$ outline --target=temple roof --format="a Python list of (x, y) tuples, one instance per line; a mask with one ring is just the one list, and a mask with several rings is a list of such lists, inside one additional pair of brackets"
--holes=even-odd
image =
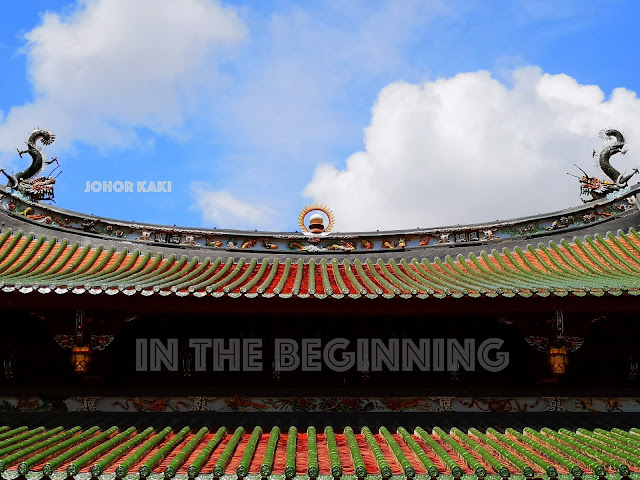
[(510, 250), (472, 253), (467, 256), (437, 258), (433, 261), (412, 259), (359, 259), (311, 258), (307, 263), (302, 259), (219, 257), (199, 259), (195, 257), (146, 253), (125, 248), (119, 252), (113, 247), (95, 246), (7, 230), (0, 237), (0, 284), (4, 292), (76, 293), (141, 295), (214, 296), (292, 296), (326, 298), (396, 296), (425, 298), (429, 297), (530, 296), (567, 295), (640, 294), (640, 236), (634, 228), (627, 233), (589, 236), (571, 241), (554, 242)]
[(89, 478), (123, 478), (129, 474), (139, 473), (140, 478), (212, 478), (243, 478), (251, 475), (255, 478), (372, 478), (409, 478), (434, 479), (442, 475), (446, 478), (507, 478), (514, 475), (520, 478), (541, 478), (546, 475), (552, 478), (580, 478), (587, 473), (602, 478), (610, 473), (636, 479), (640, 463), (640, 430), (604, 429), (519, 429), (440, 428), (408, 430), (404, 428), (354, 428), (311, 427), (298, 431), (295, 427), (263, 429), (259, 427), (180, 429), (128, 428), (109, 427), (37, 428), (2, 426), (0, 432), (0, 470), (11, 475), (42, 472), (49, 478)]
[(636, 202), (639, 185), (615, 198), (553, 213), (495, 223), (406, 231), (378, 232), (316, 236), (303, 234), (206, 230), (129, 223), (86, 215), (19, 198), (0, 188), (0, 212), (0, 285), (3, 292), (112, 295), (228, 297), (370, 298), (383, 297), (419, 298), (470, 297), (592, 296), (640, 293), (640, 237), (635, 228), (640, 225), (640, 215)]

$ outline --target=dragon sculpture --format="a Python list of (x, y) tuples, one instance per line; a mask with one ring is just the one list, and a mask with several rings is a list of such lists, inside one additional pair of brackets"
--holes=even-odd
[(53, 200), (54, 196), (53, 190), (56, 178), (49, 176), (42, 176), (34, 177), (43, 170), (45, 166), (54, 163), (58, 163), (55, 157), (51, 160), (47, 161), (41, 149), (37, 144), (38, 140), (44, 145), (50, 145), (55, 139), (55, 135), (44, 129), (35, 129), (28, 138), (27, 142), (27, 149), (22, 151), (18, 149), (18, 154), (22, 159), (22, 155), (27, 153), (31, 156), (32, 162), (30, 166), (24, 170), (14, 175), (10, 175), (6, 173), (5, 169), (0, 168), (0, 172), (6, 176), (8, 180), (7, 186), (19, 192), (27, 198), (33, 201), (46, 200)]
[(601, 139), (611, 142), (610, 144), (604, 147), (599, 153), (594, 149), (592, 156), (598, 155), (598, 164), (603, 172), (612, 180), (610, 181), (602, 180), (594, 177), (590, 177), (586, 172), (578, 167), (584, 175), (582, 177), (578, 177), (581, 185), (581, 195), (590, 195), (592, 199), (582, 201), (586, 202), (603, 198), (612, 193), (620, 190), (626, 187), (628, 182), (635, 174), (639, 172), (638, 168), (634, 168), (631, 174), (627, 175), (622, 174), (610, 164), (611, 157), (619, 153), (626, 154), (627, 150), (623, 150), (626, 143), (626, 139), (622, 133), (615, 129), (605, 129), (600, 132)]

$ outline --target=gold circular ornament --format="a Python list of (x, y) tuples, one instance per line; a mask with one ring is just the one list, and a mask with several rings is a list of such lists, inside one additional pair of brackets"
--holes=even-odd
[[(305, 206), (299, 214), (298, 219), (299, 225), (303, 233), (312, 234), (328, 233), (334, 227), (334, 216), (332, 211), (324, 204), (315, 203)], [(325, 229), (321, 218), (323, 213), (328, 220), (328, 224)], [(309, 228), (305, 223), (305, 221), (310, 214)]]

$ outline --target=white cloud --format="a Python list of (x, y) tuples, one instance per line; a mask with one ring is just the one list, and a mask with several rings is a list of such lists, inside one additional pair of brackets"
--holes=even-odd
[[(544, 74), (536, 67), (527, 67), (514, 71), (513, 88), (509, 89), (485, 71), (464, 74), (419, 85), (399, 82), (391, 84), (381, 91), (372, 111), (371, 125), (365, 130), (365, 150), (351, 155), (344, 171), (327, 164), (319, 165), (304, 194), (330, 206), (336, 215), (336, 228), (345, 231), (436, 226), (500, 219), (555, 210), (580, 203), (577, 180), (567, 176), (566, 172), (578, 173), (573, 163), (602, 178), (603, 174), (592, 164), (591, 151), (602, 143), (596, 134), (603, 126), (622, 129), (632, 141), (640, 137), (640, 101), (632, 91), (616, 88), (608, 101), (598, 86), (581, 85), (569, 76)], [(632, 142), (630, 154), (614, 157), (612, 164), (621, 171), (629, 171), (640, 164), (640, 151), (634, 151)]]
[(193, 183), (192, 192), (196, 200), (196, 207), (202, 211), (203, 218), (207, 224), (218, 227), (247, 229), (249, 225), (256, 228), (267, 229), (271, 226), (275, 211), (261, 203), (250, 203), (239, 199), (229, 192), (212, 190), (204, 183)]
[(29, 66), (29, 75), (36, 96), (32, 102), (9, 109), (0, 130), (0, 150), (13, 150), (16, 138), (21, 138), (37, 124), (54, 129), (59, 142), (69, 143), (78, 140), (94, 145), (129, 145), (136, 137), (134, 129), (142, 127), (157, 133), (171, 133), (180, 127), (186, 115), (199, 106), (199, 88), (205, 80), (210, 84), (215, 77), (215, 66), (224, 47), (237, 43), (246, 35), (246, 28), (231, 9), (223, 7), (215, 0), (143, 0), (80, 0), (77, 8), (66, 17), (52, 12), (44, 14), (40, 25), (26, 34), (27, 44), (25, 48)]

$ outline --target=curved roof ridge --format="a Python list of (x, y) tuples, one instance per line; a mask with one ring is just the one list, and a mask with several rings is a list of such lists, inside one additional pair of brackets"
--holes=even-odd
[(359, 249), (390, 250), (487, 241), (544, 235), (557, 230), (576, 230), (589, 224), (601, 222), (625, 212), (636, 205), (636, 195), (640, 194), (640, 183), (619, 192), (617, 197), (595, 201), (553, 212), (510, 219), (469, 224), (410, 229), (360, 232), (337, 232), (318, 235), (296, 232), (278, 232), (186, 227), (154, 224), (94, 216), (42, 203), (28, 201), (9, 192), (6, 187), (0, 186), (0, 209), (9, 215), (22, 216), (25, 222), (40, 225), (51, 230), (75, 231), (87, 236), (107, 237), (117, 241), (130, 241), (142, 243), (161, 243), (186, 246), (269, 251), (287, 249), (316, 253), (338, 251), (351, 251)]

